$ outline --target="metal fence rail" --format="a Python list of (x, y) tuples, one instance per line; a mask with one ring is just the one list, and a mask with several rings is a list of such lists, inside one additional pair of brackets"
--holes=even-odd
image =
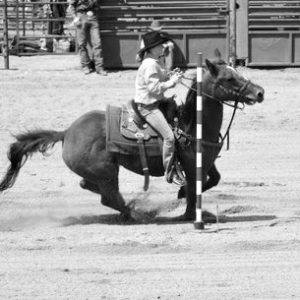
[(214, 48), (218, 47), (226, 55), (227, 18), (226, 14), (227, 6), (227, 0), (211, 1), (198, 0), (178, 1), (161, 1), (109, 0), (104, 0), (100, 2), (101, 7), (99, 18), (103, 42), (105, 64), (109, 67), (136, 67), (135, 54), (139, 48), (141, 37), (148, 29), (149, 26), (154, 19), (159, 19), (163, 25), (163, 30), (169, 33), (176, 45), (177, 54), (175, 64), (178, 66), (196, 66), (197, 59), (196, 53), (200, 51), (207, 57), (213, 53)]
[[(57, 54), (66, 53), (75, 48), (75, 29), (67, 26), (67, 17), (66, 10), (69, 2), (57, 0), (37, 1), (36, 2), (23, 0), (7, 0), (6, 6), (7, 14), (7, 28), (9, 39), (9, 50), (10, 54), (21, 55), (47, 54), (48, 53)], [(4, 3), (0, 3), (0, 18), (4, 16)], [(70, 45), (70, 49), (62, 49), (68, 44)], [(4, 29), (2, 24), (0, 24), (0, 30)], [(3, 41), (0, 36), (0, 42), (3, 46)]]
[(132, 30), (145, 31), (153, 19), (162, 19), (166, 30), (200, 29), (222, 29), (226, 28), (226, 19), (222, 13), (226, 8), (226, 1), (203, 1), (199, 0), (197, 1), (128, 1), (125, 3), (121, 3), (118, 1), (101, 1), (100, 21), (102, 30), (119, 30), (128, 31)]
[(249, 26), (248, 31), (248, 66), (300, 66), (300, 2), (296, 0), (279, 0), (273, 1), (249, 0), (248, 17)]

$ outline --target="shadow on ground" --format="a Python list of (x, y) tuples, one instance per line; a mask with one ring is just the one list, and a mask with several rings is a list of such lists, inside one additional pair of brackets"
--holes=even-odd
[[(186, 221), (179, 217), (164, 217), (148, 218), (143, 221), (137, 221), (130, 219), (131, 220), (125, 219), (123, 215), (119, 214), (107, 214), (103, 215), (96, 215), (73, 217), (69, 217), (62, 220), (62, 226), (87, 225), (96, 224), (119, 225), (128, 225), (151, 224), (163, 225), (170, 224), (189, 223), (193, 221)], [(246, 216), (236, 216), (232, 217), (224, 216), (219, 216), (219, 222), (222, 223), (248, 222), (265, 221), (269, 221), (278, 218), (274, 215), (248, 215)], [(204, 211), (203, 214), (203, 218), (204, 222), (209, 224), (218, 222), (216, 216), (211, 213)]]

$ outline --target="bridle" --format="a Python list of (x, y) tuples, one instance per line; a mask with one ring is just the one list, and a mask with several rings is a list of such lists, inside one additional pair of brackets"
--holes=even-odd
[[(217, 80), (212, 81), (212, 89), (211, 94), (206, 93), (202, 91), (202, 95), (213, 100), (226, 105), (233, 108), (233, 112), (226, 131), (224, 135), (219, 134), (220, 138), (220, 142), (217, 143), (205, 141), (202, 141), (202, 145), (203, 144), (210, 146), (218, 147), (222, 148), (222, 147), (226, 138), (227, 140), (227, 150), (229, 150), (230, 130), (236, 113), (237, 109), (243, 110), (245, 105), (242, 102), (242, 107), (239, 107), (240, 100), (244, 97), (244, 93), (247, 88), (252, 82), (246, 78), (246, 82), (240, 87), (238, 91), (233, 90), (225, 87), (216, 81)], [(219, 88), (227, 93), (237, 97), (236, 100), (221, 100), (215, 95), (215, 91)], [(182, 82), (179, 82), (184, 86), (193, 91), (197, 93), (197, 90), (194, 88), (189, 86)], [(190, 140), (194, 140), (194, 138), (189, 135), (182, 133), (181, 134), (185, 135), (186, 138)], [(182, 78), (194, 81), (196, 79), (189, 78), (182, 75)], [(234, 101), (233, 105), (226, 101)]]
[[(251, 82), (250, 80), (246, 79), (246, 82), (240, 87), (238, 91), (235, 91), (231, 89), (229, 89), (218, 83), (217, 82), (216, 80), (212, 81), (212, 89), (211, 94), (208, 94), (202, 91), (202, 95), (203, 95), (222, 104), (238, 109), (243, 110), (245, 105), (242, 102), (242, 107), (239, 107), (238, 104), (243, 97), (244, 96), (243, 94)], [(217, 88), (219, 88), (226, 92), (228, 94), (230, 94), (234, 96), (238, 96), (236, 100), (222, 100), (218, 98), (215, 94), (215, 92)], [(194, 88), (189, 86), (182, 82), (180, 82), (180, 84), (191, 90), (195, 92), (197, 92), (198, 91)], [(182, 76), (182, 78), (189, 80), (194, 81), (194, 79), (188, 77)], [(233, 105), (227, 102), (229, 101), (233, 101), (236, 103)]]

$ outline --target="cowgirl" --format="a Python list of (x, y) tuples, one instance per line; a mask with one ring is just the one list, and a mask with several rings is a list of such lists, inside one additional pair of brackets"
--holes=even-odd
[[(160, 59), (163, 55), (164, 49), (163, 44), (169, 40), (158, 32), (154, 31), (147, 33), (143, 36), (144, 46), (138, 53), (142, 60), (141, 64), (137, 72), (135, 87), (135, 100), (141, 114), (150, 125), (160, 134), (163, 139), (163, 149), (162, 153), (163, 163), (166, 175), (170, 172), (175, 145), (175, 140), (174, 135), (169, 125), (161, 111), (159, 109), (159, 101), (165, 100), (164, 93), (166, 90), (175, 86), (181, 79), (181, 75), (176, 73), (169, 79), (166, 71), (160, 62)], [(181, 184), (176, 178), (172, 178), (174, 183)]]

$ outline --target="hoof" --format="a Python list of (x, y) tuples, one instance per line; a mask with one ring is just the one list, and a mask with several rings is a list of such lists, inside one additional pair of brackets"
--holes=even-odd
[[(181, 222), (180, 221), (184, 222), (191, 221), (195, 221), (196, 217), (196, 213), (194, 212), (189, 212), (174, 218), (174, 222), (175, 221)], [(202, 219), (204, 223), (216, 223), (216, 216), (213, 214), (207, 211), (202, 211)]]
[(121, 222), (126, 223), (131, 223), (135, 221), (130, 214), (131, 213), (121, 213), (119, 217)]

